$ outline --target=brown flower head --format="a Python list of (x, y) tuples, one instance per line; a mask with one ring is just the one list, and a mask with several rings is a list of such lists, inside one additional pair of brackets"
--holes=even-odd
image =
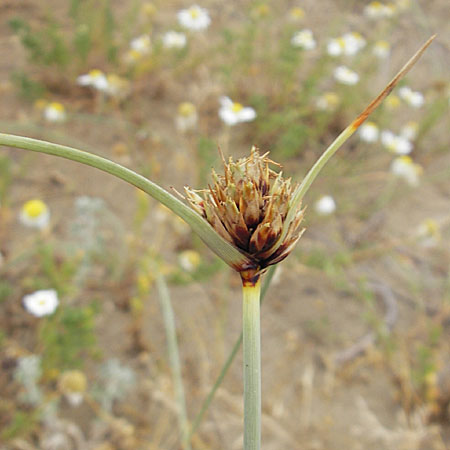
[(212, 174), (214, 184), (207, 189), (198, 191), (185, 187), (186, 197), (193, 209), (203, 216), (222, 237), (236, 247), (254, 263), (253, 267), (237, 267), (238, 272), (250, 272), (255, 275), (268, 266), (280, 262), (291, 252), (303, 231), (299, 227), (304, 212), (298, 207), (281, 243), (280, 241), (284, 224), (290, 208), (290, 200), (294, 190), (289, 179), (284, 179), (281, 172), (277, 173), (268, 166), (276, 164), (267, 157), (268, 153), (261, 156), (257, 148), (253, 147), (249, 157), (238, 159), (235, 163), (230, 156), (228, 163), (224, 160), (224, 175), (218, 175), (213, 169)]

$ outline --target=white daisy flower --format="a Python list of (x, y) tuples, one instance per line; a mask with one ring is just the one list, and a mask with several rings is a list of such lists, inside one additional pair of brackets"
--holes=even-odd
[(187, 39), (185, 34), (181, 32), (173, 31), (169, 31), (164, 34), (162, 39), (163, 45), (165, 48), (172, 49), (181, 49), (185, 47), (187, 42)]
[(410, 154), (413, 148), (413, 144), (407, 139), (399, 135), (395, 135), (392, 131), (388, 130), (381, 131), (381, 141), (384, 147), (390, 151), (396, 154), (401, 155), (405, 155)]
[(333, 38), (328, 41), (327, 47), (327, 51), (329, 55), (334, 56), (339, 56), (343, 54), (344, 53), (345, 43), (343, 39), (341, 38)]
[(177, 115), (175, 119), (176, 128), (181, 132), (185, 132), (189, 130), (194, 128), (197, 124), (198, 120), (198, 116), (197, 111), (195, 105), (189, 102), (182, 102), (178, 107), (178, 111)]
[(148, 35), (142, 35), (136, 38), (134, 38), (130, 43), (130, 49), (142, 55), (145, 55), (151, 52), (151, 43), (150, 36)]
[(400, 133), (401, 136), (410, 141), (414, 141), (417, 136), (418, 128), (418, 123), (413, 121), (411, 121), (401, 128)]
[(256, 113), (254, 109), (250, 107), (245, 107), (241, 104), (233, 101), (228, 97), (224, 96), (220, 98), (220, 102), (221, 106), (219, 110), (219, 115), (222, 120), (228, 125), (232, 126), (238, 123), (251, 121), (255, 119)]
[(181, 252), (178, 259), (179, 259), (179, 263), (182, 268), (188, 272), (192, 272), (196, 270), (199, 265), (201, 261), (201, 258), (199, 253), (193, 250), (188, 250)]
[(77, 78), (77, 83), (82, 86), (87, 86), (92, 87), (100, 91), (106, 91), (108, 87), (108, 83), (106, 75), (101, 71), (95, 68), (86, 74), (82, 75)]
[(411, 186), (415, 187), (419, 185), (420, 177), (423, 172), (422, 167), (418, 164), (414, 163), (410, 157), (404, 155), (394, 159), (392, 163), (390, 169), (393, 174), (398, 177), (404, 180)]
[(391, 4), (387, 5), (382, 3), (378, 1), (373, 1), (364, 8), (364, 13), (368, 18), (376, 20), (377, 19), (388, 18), (393, 16), (395, 12), (395, 6)]
[(194, 31), (198, 31), (206, 29), (210, 25), (211, 21), (208, 11), (204, 8), (202, 8), (197, 5), (194, 5), (189, 8), (178, 11), (177, 16), (179, 24), (183, 27)]
[(360, 33), (354, 32), (349, 32), (340, 37), (336, 38), (330, 39), (327, 45), (327, 51), (329, 55), (334, 56), (346, 55), (347, 56), (352, 56), (358, 53), (361, 49), (365, 47), (366, 41)]
[(390, 55), (391, 49), (390, 45), (387, 41), (381, 40), (375, 43), (373, 47), (372, 52), (377, 58), (381, 59), (385, 59), (389, 57)]
[(366, 45), (366, 41), (360, 33), (356, 32), (349, 32), (342, 36), (345, 44), (344, 49), (344, 54), (348, 56), (352, 56), (359, 52)]
[(379, 137), (379, 129), (377, 125), (373, 122), (369, 121), (365, 123), (359, 128), (359, 135), (360, 139), (364, 141), (369, 143), (373, 143), (377, 141)]
[(335, 212), (336, 208), (336, 204), (332, 196), (327, 195), (322, 197), (315, 203), (314, 207), (316, 212), (321, 215), (329, 215)]
[(339, 103), (339, 97), (336, 93), (332, 92), (327, 92), (317, 98), (316, 103), (316, 107), (321, 110), (326, 111), (331, 111), (335, 109), (338, 105)]
[(424, 97), (422, 93), (417, 91), (413, 91), (410, 87), (406, 86), (404, 86), (399, 89), (398, 93), (400, 98), (401, 98), (407, 103), (411, 106), (415, 108), (420, 108), (424, 103)]
[(335, 70), (334, 72), (334, 76), (337, 81), (342, 84), (349, 85), (354, 85), (358, 83), (359, 79), (359, 75), (355, 72), (345, 66), (338, 66)]
[(46, 204), (42, 201), (38, 199), (34, 199), (26, 202), (22, 207), (19, 217), (20, 222), (24, 225), (30, 227), (41, 229), (45, 228), (49, 225), (50, 219), (50, 213), (48, 208)]
[(54, 313), (59, 303), (57, 292), (52, 289), (47, 290), (39, 290), (31, 294), (27, 295), (23, 297), (23, 304), (27, 311), (33, 315), (37, 317), (42, 317), (48, 315), (50, 315)]
[(291, 40), (291, 43), (293, 46), (301, 48), (305, 50), (311, 50), (316, 48), (316, 42), (313, 36), (312, 31), (308, 29), (304, 29), (295, 33)]
[(58, 123), (63, 122), (66, 120), (66, 115), (64, 106), (60, 103), (56, 102), (52, 102), (47, 105), (44, 109), (43, 113), (46, 120), (50, 122), (54, 122)]

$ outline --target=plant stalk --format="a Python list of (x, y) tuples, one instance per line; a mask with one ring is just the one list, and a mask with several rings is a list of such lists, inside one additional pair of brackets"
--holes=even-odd
[[(189, 438), (191, 438), (197, 430), (217, 391), (221, 384), (241, 346), (243, 339), (243, 333), (242, 331), (235, 342), (230, 353), (225, 362), (215, 382), (203, 403), (202, 406), (195, 419), (189, 434)], [(276, 264), (269, 267), (261, 289), (261, 298), (260, 303), (262, 304), (266, 293), (277, 268)]]
[(243, 280), (243, 363), (244, 385), (244, 450), (259, 450), (261, 443), (261, 363), (260, 340), (260, 280), (259, 279), (250, 281)]
[(156, 279), (157, 288), (165, 326), (169, 358), (172, 372), (175, 389), (175, 393), (178, 409), (178, 418), (183, 450), (191, 450), (189, 431), (189, 426), (187, 416), (184, 389), (182, 380), (181, 369), (178, 347), (176, 332), (176, 325), (170, 297), (169, 290), (163, 275), (159, 274)]

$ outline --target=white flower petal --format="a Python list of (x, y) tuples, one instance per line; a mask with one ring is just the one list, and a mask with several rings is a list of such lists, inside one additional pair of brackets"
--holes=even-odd
[(199, 31), (205, 29), (210, 25), (211, 21), (209, 14), (207, 10), (196, 5), (194, 5), (189, 8), (178, 11), (177, 16), (179, 24), (185, 28), (195, 31)]
[(255, 119), (256, 117), (256, 113), (254, 109), (250, 107), (246, 107), (239, 111), (238, 116), (239, 121), (251, 121)]
[(336, 204), (332, 196), (327, 195), (320, 198), (315, 204), (315, 209), (318, 214), (323, 215), (329, 215), (336, 211)]
[(48, 290), (40, 290), (28, 295), (23, 297), (23, 304), (27, 311), (37, 317), (41, 317), (53, 314), (57, 307), (59, 303), (58, 297), (56, 291), (52, 289)]

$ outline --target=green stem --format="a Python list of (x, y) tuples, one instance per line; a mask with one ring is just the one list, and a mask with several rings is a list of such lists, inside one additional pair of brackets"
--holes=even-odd
[(244, 384), (244, 450), (259, 450), (261, 443), (261, 363), (260, 340), (260, 279), (255, 282), (243, 282), (243, 362)]
[[(215, 395), (216, 391), (220, 386), (242, 344), (243, 338), (243, 333), (242, 330), (235, 343), (214, 384), (203, 403), (201, 408), (194, 421), (188, 437), (191, 438), (198, 428)], [(262, 304), (265, 296), (275, 272), (277, 265), (269, 266), (261, 291), (261, 304)]]
[(180, 361), (177, 341), (175, 320), (168, 288), (165, 280), (162, 275), (158, 275), (156, 281), (165, 327), (169, 358), (174, 382), (176, 401), (177, 399), (179, 425), (181, 433), (181, 439), (184, 450), (191, 450), (189, 435), (189, 429), (186, 408), (185, 396), (182, 379)]
[(57, 156), (78, 162), (101, 170), (117, 177), (139, 188), (167, 207), (190, 225), (194, 232), (198, 234), (205, 244), (213, 250), (220, 258), (233, 267), (252, 263), (247, 257), (226, 241), (212, 228), (206, 220), (185, 204), (156, 184), (131, 170), (100, 156), (66, 146), (61, 145), (24, 137), (0, 133), (0, 145), (4, 145)]

